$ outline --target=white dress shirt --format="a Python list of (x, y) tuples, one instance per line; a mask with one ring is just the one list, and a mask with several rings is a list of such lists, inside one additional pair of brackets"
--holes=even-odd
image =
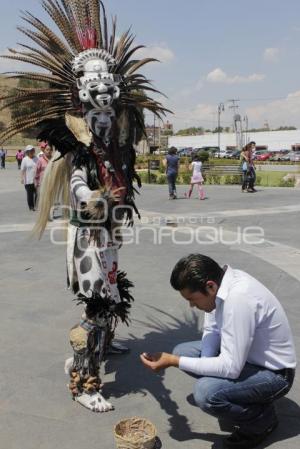
[(198, 375), (218, 377), (234, 379), (238, 378), (246, 362), (273, 370), (279, 370), (285, 368), (296, 368), (296, 357), (292, 334), (287, 317), (281, 305), (275, 296), (263, 285), (257, 280), (245, 272), (234, 269), (228, 266), (223, 278), (217, 294), (215, 311), (205, 314), (201, 358), (180, 357), (179, 368)]

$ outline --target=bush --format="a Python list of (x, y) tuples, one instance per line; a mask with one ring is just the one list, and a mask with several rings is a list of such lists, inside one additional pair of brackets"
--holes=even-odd
[(262, 177), (261, 176), (257, 176), (256, 179), (255, 184), (258, 185), (262, 185)]
[(167, 182), (167, 178), (166, 174), (158, 174), (156, 178), (156, 183), (159, 184), (166, 184)]
[(165, 174), (166, 170), (166, 168), (162, 165), (164, 164), (160, 164), (159, 171), (158, 169), (159, 173), (164, 174)]
[(181, 184), (190, 184), (191, 176), (191, 174), (187, 173), (182, 173), (179, 177), (179, 179), (178, 179)]
[(224, 184), (231, 185), (241, 184), (242, 180), (241, 176), (237, 175), (225, 175), (224, 178)]
[(207, 175), (205, 178), (206, 185), (207, 184), (217, 184), (217, 185), (221, 184), (222, 178), (222, 176), (218, 175)]
[(203, 163), (208, 161), (209, 159), (209, 153), (206, 151), (201, 151), (197, 153), (197, 157), (198, 156), (200, 161)]
[[(143, 172), (140, 172), (139, 175), (141, 179), (142, 183), (147, 183), (149, 182), (149, 178), (148, 173), (147, 171)], [(156, 174), (152, 172), (150, 174), (150, 182), (152, 183), (156, 183), (157, 178), (157, 174)]]
[(279, 187), (294, 187), (295, 185), (295, 178), (291, 179), (285, 180), (284, 179), (280, 180), (278, 184)]

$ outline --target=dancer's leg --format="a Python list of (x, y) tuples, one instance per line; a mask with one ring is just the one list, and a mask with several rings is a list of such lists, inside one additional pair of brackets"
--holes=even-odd
[(65, 368), (65, 372), (70, 375), (70, 379), (69, 388), (72, 394), (74, 400), (90, 410), (96, 412), (106, 412), (113, 409), (112, 404), (105, 400), (101, 393), (100, 365), (104, 355), (106, 340), (109, 329), (105, 327), (100, 327), (97, 322), (97, 318), (93, 319), (82, 319), (81, 323), (72, 329), (70, 335), (70, 341), (74, 351), (74, 358), (66, 360)]
[[(96, 307), (97, 295), (90, 306), (88, 301), (84, 301), (87, 305), (85, 312), (80, 323), (71, 330), (70, 341), (74, 351), (73, 362), (69, 371), (71, 377), (69, 387), (75, 401), (95, 412), (105, 412), (113, 409), (112, 405), (103, 398), (101, 391), (100, 368), (108, 345), (112, 336), (110, 320), (103, 317)], [(74, 293), (81, 294), (81, 298), (93, 298), (93, 294), (98, 295), (99, 299), (108, 297), (119, 303), (119, 298), (117, 286), (117, 250), (112, 248), (105, 248), (102, 244), (102, 235), (99, 236), (99, 241), (95, 242), (89, 228), (79, 228), (76, 233), (73, 261), (76, 274), (76, 283), (71, 285)]]

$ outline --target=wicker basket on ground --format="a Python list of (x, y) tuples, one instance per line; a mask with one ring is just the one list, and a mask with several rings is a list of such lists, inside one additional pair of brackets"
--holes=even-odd
[(118, 449), (154, 449), (156, 442), (156, 434), (157, 434), (155, 426), (152, 423), (145, 419), (135, 417), (122, 420), (116, 425), (114, 431), (116, 444)]

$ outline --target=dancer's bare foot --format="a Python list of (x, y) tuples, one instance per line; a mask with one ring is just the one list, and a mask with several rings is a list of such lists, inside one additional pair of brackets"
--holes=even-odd
[(81, 395), (74, 398), (76, 402), (80, 403), (81, 405), (94, 412), (107, 412), (113, 410), (114, 408), (111, 403), (110, 403), (104, 399), (102, 395), (98, 392), (96, 393), (90, 394), (84, 393)]

